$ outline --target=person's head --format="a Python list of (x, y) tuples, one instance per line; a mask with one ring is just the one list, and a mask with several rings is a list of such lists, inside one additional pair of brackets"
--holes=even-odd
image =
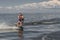
[(19, 15), (22, 16), (23, 15), (20, 11)]

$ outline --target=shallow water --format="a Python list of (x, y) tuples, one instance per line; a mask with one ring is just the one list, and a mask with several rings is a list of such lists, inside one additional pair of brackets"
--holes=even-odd
[[(34, 25), (28, 26), (24, 26), (23, 36), (22, 34), (23, 37), (21, 38), (24, 40), (40, 40), (38, 39), (43, 40), (44, 37), (49, 34), (53, 32), (59, 31), (60, 29), (60, 27), (57, 25), (60, 25), (60, 24), (57, 24), (53, 25), (38, 25), (32, 26)], [(0, 40), (4, 40), (2, 39), (7, 40), (20, 40), (21, 37), (19, 37), (18, 30), (14, 31), (16, 30), (10, 30), (6, 29), (9, 31), (3, 30), (6, 32), (1, 32), (0, 35)], [(56, 25), (58, 26), (55, 26)]]
[[(58, 14), (56, 15), (56, 14), (44, 14), (44, 15), (43, 14), (37, 14), (37, 15), (36, 14), (24, 14), (25, 17), (25, 24), (27, 22), (35, 21), (37, 22), (43, 20), (42, 22), (43, 22), (42, 24), (39, 24), (39, 25), (27, 25), (22, 27), (24, 27), (24, 31), (23, 31), (23, 34), (21, 34), (22, 32), (20, 31), (20, 33), (18, 32), (19, 30), (17, 30), (17, 27), (13, 24), (17, 22), (17, 14), (1, 14), (0, 17), (1, 20), (0, 20), (0, 40), (60, 40), (60, 39), (57, 39), (58, 37), (56, 35), (58, 34), (51, 36), (49, 34), (51, 34), (52, 35), (52, 33), (58, 32), (57, 31), (60, 31), (60, 23), (57, 23), (57, 22), (60, 22), (60, 18), (59, 18), (60, 16), (59, 16), (60, 14)], [(56, 36), (56, 39), (54, 39), (54, 36)], [(51, 22), (54, 22), (52, 24), (50, 24)], [(19, 38), (19, 34), (21, 34)], [(2, 17), (3, 15), (4, 17)], [(48, 39), (49, 37), (50, 39)], [(30, 16), (32, 16), (30, 17)], [(48, 20), (46, 21), (46, 20)], [(45, 23), (43, 24), (43, 23)], [(48, 24), (48, 23), (50, 23)], [(21, 37), (21, 36), (23, 36)], [(27, 15), (27, 16), (26, 16)], [(19, 33), (19, 34), (18, 34)]]

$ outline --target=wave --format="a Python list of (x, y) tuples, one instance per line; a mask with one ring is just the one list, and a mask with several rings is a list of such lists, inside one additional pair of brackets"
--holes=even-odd
[(60, 31), (55, 31), (57, 32), (54, 32), (42, 34), (37, 37), (31, 38), (34, 40), (60, 40)]
[(18, 27), (14, 26), (11, 26), (4, 22), (2, 23), (0, 23), (0, 33), (11, 32), (17, 32)]
[(60, 18), (55, 18), (53, 19), (43, 20), (32, 22), (24, 23), (24, 25), (39, 25), (44, 24), (42, 25), (46, 24), (44, 25), (56, 24), (60, 24)]
[[(32, 22), (25, 22), (23, 26), (32, 25), (47, 25), (56, 24), (60, 24), (60, 18), (55, 18), (53, 19), (43, 20)], [(5, 22), (1, 22), (3, 23), (0, 23), (0, 29), (15, 29), (19, 28), (15, 26), (17, 24), (13, 23), (15, 24), (9, 24)]]
[(43, 37), (42, 36), (42, 40), (60, 40), (60, 31), (56, 31), (58, 32), (53, 32), (48, 34)]
[(15, 26), (11, 26), (6, 23), (2, 22), (4, 23), (0, 23), (0, 28), (1, 30), (6, 29), (15, 29), (19, 28)]

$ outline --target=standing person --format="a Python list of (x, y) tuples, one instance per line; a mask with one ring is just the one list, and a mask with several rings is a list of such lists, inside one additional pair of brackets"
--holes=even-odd
[(23, 27), (24, 17), (22, 13), (21, 13), (19, 13), (18, 18), (17, 26), (21, 29), (23, 30), (23, 28), (22, 25)]
[(19, 36), (22, 40), (23, 34), (23, 29), (22, 25), (23, 27), (24, 17), (22, 13), (19, 13), (18, 18), (17, 27), (19, 28), (18, 33)]

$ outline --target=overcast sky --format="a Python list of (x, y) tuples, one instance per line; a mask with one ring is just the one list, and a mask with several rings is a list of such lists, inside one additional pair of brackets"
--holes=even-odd
[(0, 13), (15, 13), (19, 12), (32, 13), (60, 13), (60, 1), (58, 0), (0, 0)]

